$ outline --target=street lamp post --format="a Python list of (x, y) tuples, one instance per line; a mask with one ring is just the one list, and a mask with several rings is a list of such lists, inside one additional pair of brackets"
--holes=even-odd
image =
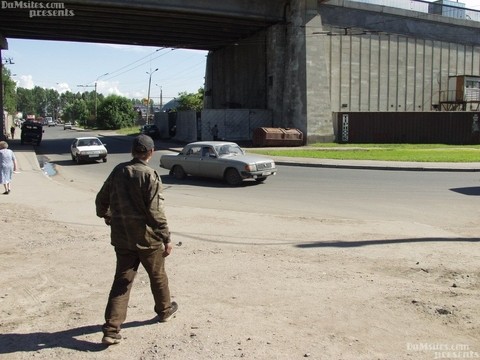
[(146, 120), (146, 124), (149, 124), (149, 116), (150, 98), (151, 78), (153, 73), (159, 70), (158, 69), (158, 68), (150, 72), (145, 72), (148, 74), (149, 74), (148, 94), (147, 95), (147, 103)]

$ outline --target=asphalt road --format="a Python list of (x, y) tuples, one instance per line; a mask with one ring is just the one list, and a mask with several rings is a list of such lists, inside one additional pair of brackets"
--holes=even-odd
[[(160, 174), (165, 188), (165, 196), (179, 206), (194, 207), (278, 215), (292, 215), (325, 219), (351, 219), (414, 222), (436, 227), (459, 228), (476, 223), (478, 218), (478, 197), (480, 193), (479, 172), (405, 171), (279, 166), (278, 176), (268, 178), (264, 184), (248, 183), (234, 189), (220, 181), (194, 178), (178, 181), (169, 176), (167, 171), (158, 167), (160, 156), (168, 150), (158, 150), (150, 163)], [(69, 186), (76, 186), (93, 192), (97, 191), (113, 167), (118, 163), (129, 159), (130, 143), (125, 137), (113, 135), (102, 136), (102, 141), (107, 144), (109, 154), (107, 163), (76, 164), (70, 159), (69, 146), (74, 137), (100, 134), (65, 130), (61, 127), (45, 128), (44, 140), (37, 150), (40, 159), (55, 165), (56, 172), (55, 179)], [(162, 149), (162, 141), (157, 141), (158, 148)]]

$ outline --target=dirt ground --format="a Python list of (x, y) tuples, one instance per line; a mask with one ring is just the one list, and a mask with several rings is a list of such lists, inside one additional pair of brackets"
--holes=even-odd
[[(148, 279), (144, 270), (140, 270), (132, 291), (128, 316), (122, 331), (122, 343), (108, 348), (100, 344), (104, 309), (114, 270), (114, 254), (109, 242), (109, 229), (94, 214), (93, 205), (94, 193), (68, 187), (43, 177), (36, 180), (44, 193), (35, 195), (25, 179), (37, 170), (24, 166), (10, 195), (2, 198), (0, 254), (0, 359), (235, 359), (469, 359), (480, 358), (480, 275), (479, 268), (480, 252), (475, 225), (458, 229), (435, 229), (419, 224), (245, 213), (240, 217), (233, 212), (186, 208), (167, 202), (167, 213), (176, 246), (167, 264), (173, 298), (179, 305), (177, 316), (171, 322), (160, 324), (155, 321)], [(245, 224), (263, 224), (250, 230), (256, 235), (245, 240)], [(203, 223), (195, 222), (202, 212)], [(24, 186), (22, 195), (15, 191)]]

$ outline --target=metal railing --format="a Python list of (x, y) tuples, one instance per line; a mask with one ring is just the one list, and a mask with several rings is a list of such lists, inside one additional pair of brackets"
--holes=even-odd
[(462, 90), (448, 90), (440, 92), (440, 101), (443, 102), (480, 102), (480, 89), (476, 88), (466, 88)]

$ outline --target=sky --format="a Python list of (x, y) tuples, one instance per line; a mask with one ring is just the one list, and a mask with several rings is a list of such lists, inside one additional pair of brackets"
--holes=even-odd
[(181, 92), (196, 93), (199, 88), (203, 88), (207, 52), (203, 51), (167, 48), (68, 42), (8, 39), (8, 50), (2, 50), (2, 59), (11, 59), (13, 64), (6, 64), (17, 86), (30, 89), (37, 86), (56, 90), (61, 93), (67, 91), (75, 92), (94, 91), (94, 83), (97, 82), (97, 92), (105, 95), (114, 94), (137, 99), (147, 98), (150, 73), (151, 75), (150, 98), (158, 105), (161, 93), (163, 105)]
[[(178, 96), (179, 92), (196, 93), (204, 84), (205, 68), (207, 51), (202, 51), (154, 47), (84, 43), (7, 39), (9, 49), (2, 51), (2, 59), (11, 59), (13, 64), (6, 64), (18, 86), (31, 89), (35, 86), (54, 89), (61, 93), (68, 91), (74, 92), (93, 91), (95, 82), (97, 82), (97, 92), (105, 95), (114, 94), (137, 99), (147, 98), (149, 79), (151, 75), (150, 98), (158, 105), (162, 94), (162, 105)], [(467, 8), (480, 9), (480, 0), (461, 0)]]

